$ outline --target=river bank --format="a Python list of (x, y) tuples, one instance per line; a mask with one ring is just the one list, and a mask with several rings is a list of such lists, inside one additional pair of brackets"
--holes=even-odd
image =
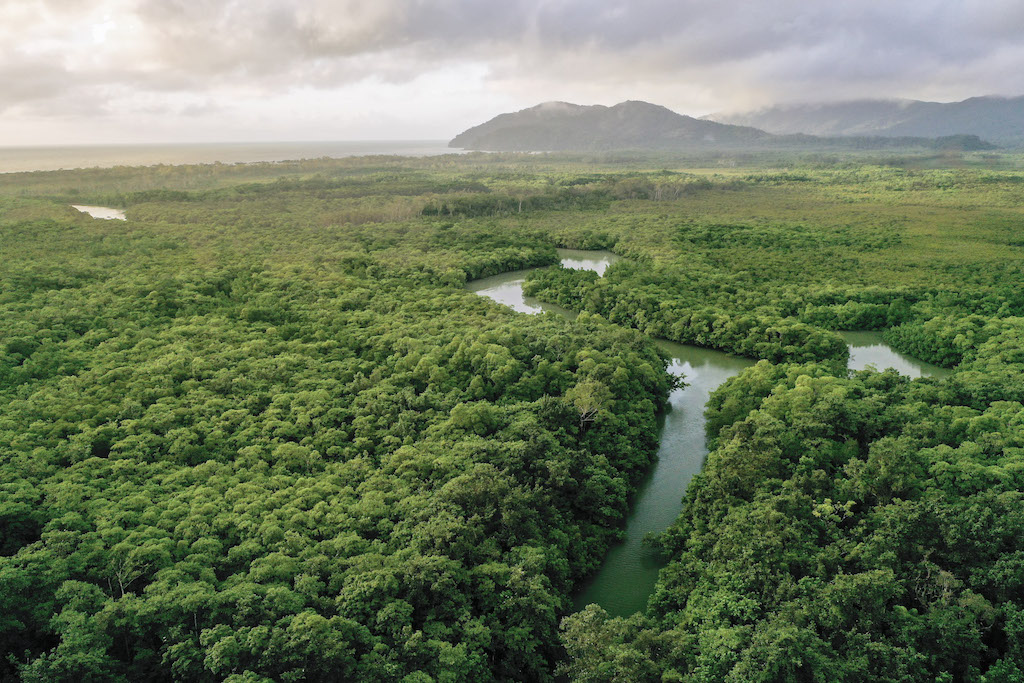
[[(682, 511), (682, 497), (693, 476), (700, 471), (707, 455), (704, 408), (712, 392), (728, 379), (754, 364), (754, 360), (712, 350), (659, 339), (655, 342), (670, 358), (669, 373), (685, 380), (686, 386), (676, 390), (669, 396), (669, 407), (662, 419), (657, 460), (636, 491), (626, 522), (624, 540), (610, 549), (600, 569), (584, 583), (574, 597), (574, 606), (577, 610), (595, 602), (613, 616), (627, 616), (645, 608), (664, 562), (658, 551), (643, 544), (646, 534), (663, 532)], [(880, 332), (842, 332), (842, 336), (850, 348), (849, 370), (860, 370), (870, 366), (880, 370), (892, 367), (902, 374), (912, 377), (948, 375), (950, 371), (898, 353), (882, 341)], [(577, 317), (577, 312), (524, 295), (523, 284), (528, 274), (537, 268), (496, 275), (467, 283), (468, 290), (526, 314), (552, 312), (570, 319)], [(622, 258), (612, 252), (559, 249), (558, 253), (562, 267), (591, 270), (603, 276), (608, 267)]]

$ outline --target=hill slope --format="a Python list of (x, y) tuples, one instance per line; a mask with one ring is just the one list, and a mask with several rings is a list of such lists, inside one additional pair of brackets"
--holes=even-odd
[(897, 137), (904, 136), (933, 137), (972, 134), (991, 141), (1004, 144), (1024, 143), (1024, 97), (975, 97), (960, 102), (944, 103), (909, 100), (862, 100), (832, 103), (782, 105), (751, 112), (735, 114), (713, 114), (704, 119), (736, 125), (753, 126), (775, 134), (783, 135), (800, 133), (822, 136), (876, 136)]
[(641, 148), (676, 148), (697, 146), (743, 144), (772, 137), (757, 129), (702, 120), (676, 113), (662, 106), (636, 101), (628, 101), (609, 107), (600, 105), (584, 106), (561, 102), (549, 102), (516, 112), (503, 114), (461, 133), (449, 143), (450, 147), (497, 151), (542, 151)]

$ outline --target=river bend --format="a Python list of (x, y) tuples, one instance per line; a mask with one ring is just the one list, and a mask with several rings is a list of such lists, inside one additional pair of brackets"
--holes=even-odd
[[(643, 537), (650, 532), (662, 532), (672, 524), (681, 512), (683, 495), (692, 477), (701, 470), (706, 456), (704, 409), (711, 393), (731, 376), (754, 364), (752, 360), (720, 352), (658, 339), (656, 343), (671, 359), (668, 372), (685, 379), (687, 386), (672, 391), (662, 422), (657, 459), (634, 495), (626, 522), (624, 540), (610, 549), (600, 569), (574, 595), (575, 609), (596, 602), (613, 616), (625, 616), (644, 610), (664, 563), (657, 551), (644, 545)], [(882, 341), (880, 332), (843, 332), (842, 336), (850, 346), (850, 370), (860, 370), (870, 365), (880, 370), (891, 367), (908, 376), (946, 375), (949, 371), (897, 353)], [(526, 276), (535, 269), (527, 269), (475, 280), (467, 284), (467, 289), (526, 314), (537, 314), (548, 311), (573, 319), (578, 313), (524, 295), (522, 287)], [(602, 276), (607, 268), (622, 258), (610, 252), (558, 249), (563, 267), (592, 270)]]

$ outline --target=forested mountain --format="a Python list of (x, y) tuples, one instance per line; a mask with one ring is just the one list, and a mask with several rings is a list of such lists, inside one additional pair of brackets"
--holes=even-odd
[(999, 144), (1024, 144), (1024, 97), (972, 97), (960, 102), (945, 103), (910, 100), (860, 100), (841, 102), (782, 105), (749, 112), (711, 115), (703, 118), (718, 122), (759, 128), (774, 134), (806, 134), (820, 136), (837, 136), (936, 137), (971, 134)]
[[(897, 159), (888, 154), (827, 159), (720, 157), (471, 154), (421, 159), (383, 157), (270, 164), (100, 169), (5, 176), (0, 192), (0, 681), (360, 681), (409, 683), (499, 681), (791, 681), (1019, 681), (1024, 675), (1024, 312), (1019, 158), (996, 155), (922, 155)], [(619, 536), (631, 496), (655, 457), (659, 415), (675, 383), (652, 339), (655, 335), (761, 360), (725, 384), (707, 404), (710, 453), (677, 521), (655, 541), (667, 561), (646, 611), (613, 619), (595, 605), (574, 613), (572, 595)], [(909, 379), (890, 372), (847, 373), (843, 329), (881, 329), (895, 347), (954, 369), (949, 379)], [(529, 292), (580, 312), (578, 319), (521, 315), (465, 290), (467, 279), (547, 264), (526, 279)], [(557, 267), (555, 247), (610, 248), (624, 257), (601, 276)], [(71, 209), (69, 203), (120, 206), (128, 221), (98, 221)], [(957, 168), (913, 169), (940, 160)]]
[(908, 148), (978, 150), (993, 147), (976, 136), (894, 134), (887, 136), (866, 134), (856, 137), (821, 137), (803, 134), (776, 135), (748, 126), (728, 125), (678, 114), (664, 107), (644, 102), (628, 101), (609, 107), (600, 105), (584, 106), (561, 102), (549, 102), (517, 112), (504, 114), (461, 133), (448, 143), (450, 147), (489, 151), (589, 151), (634, 149), (678, 150), (793, 149), (873, 149)]
[(725, 125), (678, 114), (664, 107), (639, 101), (628, 101), (609, 107), (601, 105), (584, 106), (562, 102), (548, 102), (518, 112), (502, 114), (489, 121), (461, 133), (448, 144), (452, 147), (482, 150), (518, 150), (523, 151), (655, 148), (676, 148), (685, 146), (730, 145), (746, 143), (767, 137), (767, 133), (748, 127)]

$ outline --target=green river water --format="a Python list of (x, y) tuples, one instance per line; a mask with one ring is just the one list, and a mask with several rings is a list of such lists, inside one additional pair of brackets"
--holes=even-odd
[[(704, 407), (711, 393), (727, 379), (753, 364), (752, 360), (712, 350), (656, 339), (660, 348), (671, 357), (669, 372), (685, 379), (687, 386), (672, 393), (662, 420), (658, 458), (634, 495), (626, 522), (624, 540), (611, 548), (598, 572), (584, 583), (574, 597), (575, 608), (580, 609), (595, 602), (614, 616), (626, 616), (644, 609), (664, 562), (656, 551), (644, 545), (643, 538), (647, 533), (664, 531), (676, 518), (682, 509), (682, 497), (691, 479), (701, 468), (706, 456)], [(870, 365), (880, 370), (891, 367), (908, 376), (943, 375), (950, 372), (898, 353), (882, 342), (880, 332), (844, 332), (843, 336), (851, 348), (850, 368), (857, 370)], [(466, 288), (528, 315), (548, 311), (574, 319), (575, 312), (525, 296), (521, 288), (529, 270), (522, 270), (469, 282)], [(558, 249), (562, 265), (571, 268), (593, 270), (602, 276), (607, 267), (621, 258), (611, 252)]]

